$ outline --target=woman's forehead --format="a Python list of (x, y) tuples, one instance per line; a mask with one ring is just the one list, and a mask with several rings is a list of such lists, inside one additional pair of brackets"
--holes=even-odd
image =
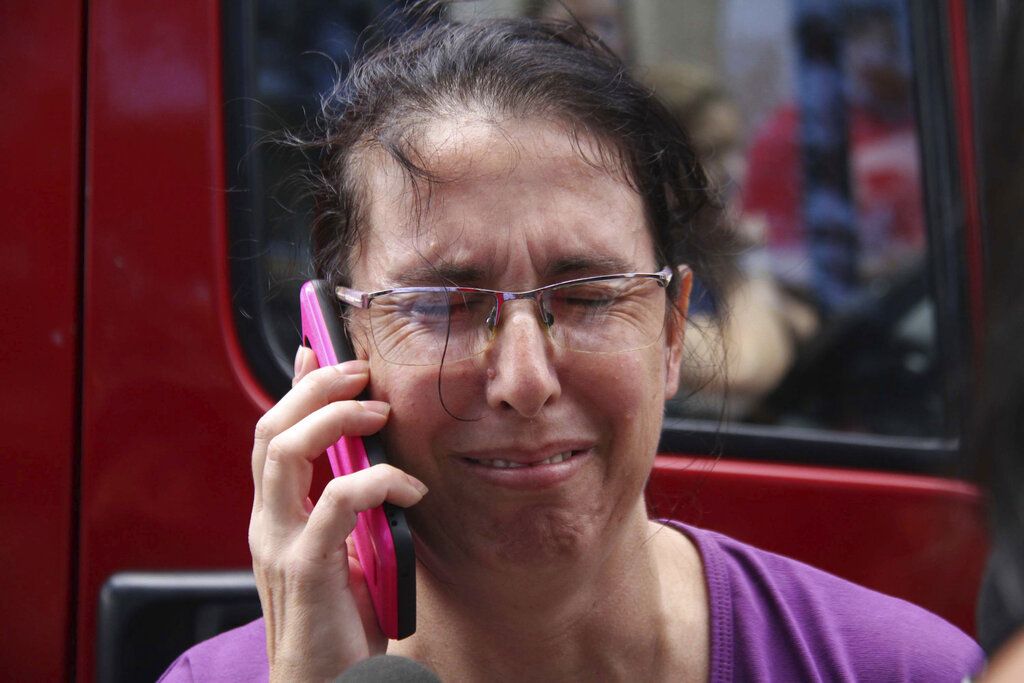
[(389, 279), (424, 267), (493, 277), (507, 267), (523, 267), (524, 258), (541, 277), (572, 271), (607, 270), (617, 263), (637, 269), (653, 267), (653, 247), (640, 197), (612, 164), (599, 163), (600, 148), (592, 140), (572, 138), (563, 128), (542, 122), (507, 121), (500, 123), (462, 119), (436, 122), (420, 136), (416, 154), (427, 171), (440, 179), (435, 183), (414, 182), (397, 163), (381, 155), (367, 168), (368, 212), (361, 256), (352, 273), (359, 280), (361, 271), (374, 280)]
[(418, 210), (422, 208), (411, 201), (426, 195), (448, 197), (476, 191), (479, 186), (488, 185), (492, 190), (506, 184), (511, 192), (518, 185), (539, 184), (576, 187), (578, 191), (610, 184), (629, 186), (618, 154), (612, 148), (587, 133), (573, 130), (565, 124), (542, 119), (496, 118), (468, 113), (457, 116), (439, 117), (414, 127), (403, 139), (404, 152), (411, 162), (436, 182), (416, 179), (392, 157), (377, 147), (368, 154), (360, 168), (365, 174), (368, 199), (373, 208)]

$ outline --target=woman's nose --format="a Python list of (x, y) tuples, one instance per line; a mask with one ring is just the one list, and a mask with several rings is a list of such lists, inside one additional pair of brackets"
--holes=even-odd
[(496, 335), (486, 353), (488, 372), (486, 396), (490, 407), (512, 409), (522, 416), (530, 418), (537, 416), (544, 407), (558, 398), (561, 389), (554, 361), (554, 349), (533, 302), (522, 301), (515, 304), (508, 302), (504, 305)]

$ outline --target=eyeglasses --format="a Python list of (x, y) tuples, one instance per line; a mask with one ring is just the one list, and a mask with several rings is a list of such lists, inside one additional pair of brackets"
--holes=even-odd
[(426, 366), (463, 360), (484, 351), (497, 332), (504, 304), (513, 300), (530, 299), (535, 302), (543, 327), (554, 344), (567, 350), (590, 353), (616, 353), (647, 347), (659, 339), (663, 331), (666, 315), (665, 291), (673, 276), (672, 268), (666, 267), (656, 273), (627, 273), (595, 276), (564, 281), (527, 291), (515, 292), (465, 287), (405, 287), (367, 293), (344, 287), (336, 287), (336, 296), (344, 304), (368, 311), (369, 325), (375, 345), (384, 359), (395, 364)]

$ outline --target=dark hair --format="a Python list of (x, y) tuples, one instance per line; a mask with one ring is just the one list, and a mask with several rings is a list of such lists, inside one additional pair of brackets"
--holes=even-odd
[(968, 449), (979, 458), (979, 478), (989, 492), (992, 549), (978, 606), (978, 633), (980, 642), (990, 654), (1016, 630), (1024, 627), (1024, 495), (1024, 420), (1024, 362), (1020, 352), (1024, 331), (1024, 270), (1020, 269), (1024, 253), (1024, 199), (1018, 191), (1024, 179), (1024, 132), (1019, 124), (1024, 107), (1024, 6), (1014, 2), (1006, 5), (1007, 16), (999, 22), (1000, 34), (988, 90), (985, 145), (986, 209), (988, 216), (988, 237), (986, 291), (987, 314), (982, 369), (975, 406), (973, 437)]
[(358, 253), (365, 201), (359, 170), (368, 150), (382, 150), (415, 179), (444, 182), (417, 163), (416, 134), (420, 125), (459, 108), (517, 117), (539, 117), (563, 124), (582, 155), (581, 137), (598, 141), (602, 158), (591, 163), (612, 164), (641, 196), (660, 262), (666, 265), (689, 264), (705, 287), (715, 292), (727, 269), (730, 231), (721, 223), (703, 170), (683, 130), (649, 90), (633, 79), (619, 59), (579, 25), (534, 19), (494, 19), (462, 24), (442, 17), (440, 2), (415, 3), (411, 28), (369, 46), (324, 101), (314, 136), (303, 145), (320, 155), (313, 192), (312, 254), (315, 274), (333, 284), (348, 284), (352, 255)]

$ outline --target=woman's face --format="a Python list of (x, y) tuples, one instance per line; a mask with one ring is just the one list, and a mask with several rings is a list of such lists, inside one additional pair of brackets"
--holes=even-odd
[[(425, 481), (431, 492), (410, 513), (424, 559), (436, 571), (467, 566), (466, 561), (494, 565), (547, 563), (601, 547), (630, 525), (645, 522), (642, 491), (659, 439), (664, 401), (676, 391), (681, 353), (681, 330), (668, 330), (653, 344), (640, 350), (603, 354), (574, 353), (551, 344), (532, 301), (520, 300), (505, 303), (497, 333), (484, 353), (440, 367), (395, 365), (380, 358), (357, 318), (354, 334), (371, 361), (372, 394), (393, 406), (384, 438), (391, 462)], [(619, 177), (585, 161), (562, 129), (546, 123), (511, 120), (495, 124), (473, 115), (434, 122), (416, 144), (424, 166), (446, 179), (416, 197), (404, 172), (382, 155), (366, 160), (367, 230), (353, 272), (353, 286), (366, 291), (409, 285), (438, 285), (438, 272), (460, 285), (520, 291), (586, 275), (659, 270), (639, 196)], [(594, 160), (598, 149), (583, 138), (582, 146)]]

